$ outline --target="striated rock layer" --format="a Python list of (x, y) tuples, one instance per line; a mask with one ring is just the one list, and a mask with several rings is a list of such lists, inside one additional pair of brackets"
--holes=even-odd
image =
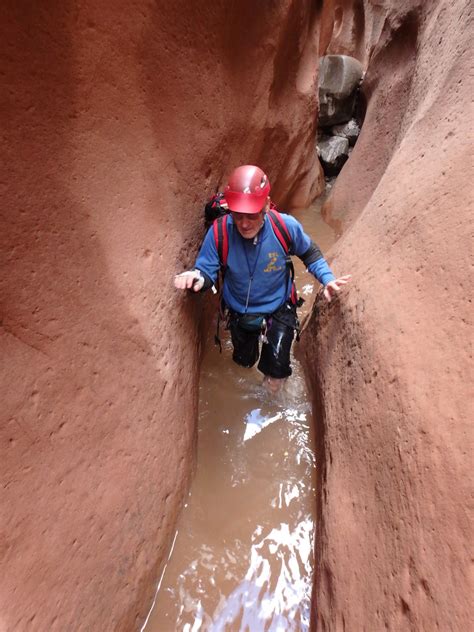
[(314, 149), (318, 28), (312, 2), (281, 2), (271, 10), (248, 1), (199, 3), (134, 0), (130, 2), (28, 3), (7, 0), (1, 5), (2, 133), (1, 289), (1, 390), (0, 631), (134, 630), (144, 621), (193, 464), (199, 342), (197, 323), (202, 301), (179, 295), (172, 288), (172, 275), (190, 265), (201, 237), (202, 201), (237, 163), (256, 162), (269, 172), (279, 204), (306, 205), (322, 183)]
[(368, 107), (362, 131), (351, 157), (342, 170), (325, 211), (346, 231), (331, 254), (336, 272), (353, 274), (351, 290), (337, 302), (314, 312), (306, 331), (306, 362), (316, 384), (315, 401), (322, 415), (319, 431), (320, 482), (317, 576), (315, 590), (315, 622), (318, 630), (339, 631), (469, 630), (471, 617), (468, 569), (470, 474), (467, 455), (472, 437), (468, 425), (472, 417), (469, 322), (473, 281), (468, 276), (472, 229), (472, 165), (467, 132), (471, 87), (468, 80), (471, 16), (468, 1), (326, 2), (321, 32), (323, 52), (356, 55), (368, 70), (363, 86)]

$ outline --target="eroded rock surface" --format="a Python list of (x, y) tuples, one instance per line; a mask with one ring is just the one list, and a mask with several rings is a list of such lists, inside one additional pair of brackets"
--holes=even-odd
[(135, 630), (145, 618), (193, 464), (199, 340), (197, 322), (203, 301), (182, 296), (172, 289), (172, 275), (190, 265), (202, 236), (202, 203), (236, 164), (256, 161), (270, 174), (278, 204), (307, 204), (321, 186), (320, 170), (314, 150), (317, 67), (317, 28), (312, 3), (281, 2), (270, 11), (253, 3), (220, 1), (198, 6), (183, 2), (79, 3), (22, 3), (7, 0), (1, 5), (2, 130), (1, 309), (1, 396), (0, 629), (6, 631)]
[(470, 531), (468, 499), (472, 488), (468, 447), (472, 441), (469, 378), (472, 281), (468, 277), (472, 225), (471, 146), (465, 131), (472, 88), (468, 80), (471, 14), (468, 1), (334, 2), (323, 7), (322, 51), (357, 55), (368, 71), (363, 84), (368, 108), (359, 140), (336, 183), (325, 211), (331, 219), (344, 224), (345, 233), (331, 254), (336, 273), (353, 273), (351, 289), (339, 301), (314, 313), (306, 333), (307, 364), (319, 385), (314, 398), (323, 418), (319, 429), (320, 513), (315, 608), (318, 630), (464, 631), (471, 628), (472, 614), (468, 575)]

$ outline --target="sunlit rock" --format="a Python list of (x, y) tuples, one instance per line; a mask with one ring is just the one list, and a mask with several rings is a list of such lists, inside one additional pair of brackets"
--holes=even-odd
[(349, 143), (348, 139), (340, 136), (334, 136), (321, 139), (317, 146), (318, 153), (325, 175), (329, 177), (337, 175), (340, 171), (348, 158)]
[(331, 127), (331, 133), (336, 136), (348, 139), (350, 147), (354, 146), (360, 133), (360, 127), (355, 119), (352, 119), (346, 123), (338, 125)]

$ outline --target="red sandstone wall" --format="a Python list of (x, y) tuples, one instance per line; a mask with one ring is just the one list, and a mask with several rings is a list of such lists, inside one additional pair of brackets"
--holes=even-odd
[(305, 204), (320, 188), (313, 149), (318, 26), (311, 2), (282, 2), (268, 7), (248, 1), (211, 3), (123, 1), (113, 3), (73, 2), (28, 3), (8, 0), (1, 7), (2, 131), (1, 292), (1, 394), (0, 627), (1, 631), (135, 630), (146, 615), (192, 466), (197, 395), (197, 327), (202, 301), (179, 296), (171, 288), (172, 275), (191, 264), (201, 236), (201, 201), (235, 164), (255, 161), (269, 171), (280, 203)]
[[(469, 361), (470, 357), (469, 329), (472, 280), (468, 277), (472, 227), (472, 172), (468, 106), (472, 89), (468, 80), (471, 17), (468, 1), (404, 2), (334, 2), (326, 8), (321, 34), (331, 52), (353, 52), (368, 65), (364, 90), (369, 104), (362, 134), (348, 163), (344, 166), (328, 205), (331, 212), (345, 223), (345, 233), (332, 252), (335, 271), (354, 274), (351, 289), (341, 300), (313, 315), (306, 333), (307, 363), (318, 385), (314, 397), (323, 417), (319, 430), (320, 496), (318, 542), (318, 574), (315, 590), (318, 630), (468, 631), (472, 619), (468, 571), (470, 532), (468, 499), (471, 490), (468, 451), (472, 435), (469, 426), (472, 416)], [(349, 24), (334, 31), (332, 21), (338, 8)], [(364, 16), (363, 28), (354, 14), (356, 5)], [(359, 23), (355, 39), (351, 24)], [(381, 28), (368, 28), (377, 22)]]

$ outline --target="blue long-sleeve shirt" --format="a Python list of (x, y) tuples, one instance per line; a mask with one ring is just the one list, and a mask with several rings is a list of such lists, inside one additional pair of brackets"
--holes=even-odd
[[(229, 245), (228, 255), (223, 287), (223, 299), (230, 309), (240, 313), (273, 313), (290, 297), (291, 285), (285, 259), (286, 255), (271, 226), (269, 218), (265, 215), (264, 224), (257, 237), (256, 244), (254, 239), (244, 239), (238, 231), (230, 215), (227, 222)], [(212, 228), (206, 234), (195, 264), (196, 268), (214, 284), (217, 279), (220, 263)], [(291, 237), (290, 254), (301, 257), (307, 253), (312, 243), (302, 226), (293, 216), (281, 214)], [(308, 265), (308, 271), (313, 274), (322, 285), (336, 279), (323, 256)], [(249, 282), (253, 272), (253, 280)]]

